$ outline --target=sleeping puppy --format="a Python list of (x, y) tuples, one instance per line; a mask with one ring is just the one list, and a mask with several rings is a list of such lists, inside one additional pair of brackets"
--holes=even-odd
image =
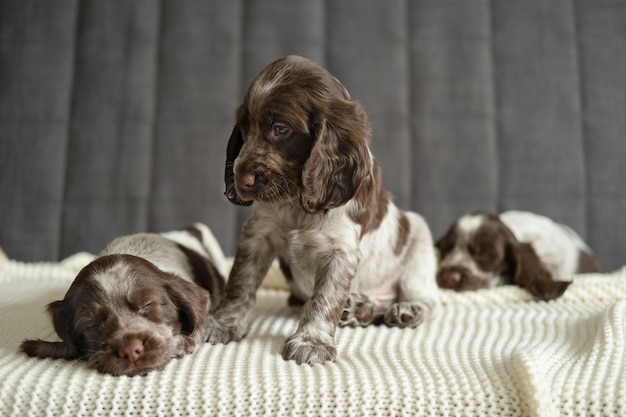
[(436, 259), (430, 230), (421, 215), (398, 210), (381, 183), (380, 170), (369, 149), (370, 133), (368, 118), (361, 104), (352, 100), (343, 85), (327, 71), (312, 61), (296, 56), (287, 56), (268, 65), (253, 81), (236, 113), (236, 124), (228, 141), (225, 173), (226, 195), (233, 204), (252, 205), (252, 213), (244, 227), (223, 299), (208, 321), (209, 343), (224, 343), (241, 339), (246, 333), (256, 292), (272, 261), (277, 257), (290, 285), (292, 303), (303, 304), (298, 329), (286, 342), (283, 349), (284, 359), (312, 365), (336, 359), (334, 336), (337, 325), (366, 325), (375, 321), (398, 327), (414, 327), (430, 317), (438, 302), (438, 290), (435, 279)]
[(163, 367), (173, 358), (192, 353), (198, 344), (205, 340), (204, 321), (212, 304), (216, 304), (224, 286), (222, 275), (211, 260), (220, 257), (221, 250), (206, 226), (198, 224), (185, 231), (156, 234), (135, 234), (115, 239), (89, 264), (80, 271), (63, 299), (49, 304), (48, 309), (55, 329), (62, 341), (25, 340), (21, 345), (21, 350), (30, 356), (44, 358), (81, 359), (87, 361), (88, 366), (104, 373), (132, 376), (146, 373)]
[(475, 290), (506, 284), (515, 284), (528, 290), (534, 297), (544, 300), (550, 300), (560, 297), (569, 285), (573, 275), (577, 273), (598, 272), (599, 268), (591, 250), (573, 230), (546, 217), (529, 212), (519, 211), (508, 211), (498, 215), (480, 211), (459, 218), (436, 244), (440, 257), (437, 279), (439, 287), (461, 291)]

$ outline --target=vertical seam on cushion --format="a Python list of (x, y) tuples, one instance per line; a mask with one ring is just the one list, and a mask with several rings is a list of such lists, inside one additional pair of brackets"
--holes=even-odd
[(329, 0), (321, 1), (321, 6), (323, 9), (321, 14), (322, 16), (321, 22), (322, 26), (321, 31), (323, 37), (322, 42), (322, 65), (328, 69), (328, 64), (329, 55), (328, 51), (329, 39), (329, 25), (328, 21), (329, 17), (328, 14), (329, 6), (328, 4)]
[(68, 113), (66, 130), (63, 157), (64, 157), (61, 190), (61, 209), (59, 214), (58, 231), (58, 241), (54, 257), (58, 260), (63, 254), (63, 249), (65, 245), (65, 214), (67, 202), (67, 184), (69, 165), (69, 160), (68, 156), (72, 140), (72, 130), (75, 102), (76, 72), (79, 45), (78, 38), (79, 34), (82, 0), (76, 1), (76, 10), (74, 19), (73, 52), (72, 58), (69, 90), (68, 97)]
[[(247, 38), (246, 39), (247, 18), (246, 20), (248, 6), (246, 0), (240, 0), (240, 13), (239, 18), (240, 26), (238, 70), (238, 84), (236, 93), (237, 95), (235, 103), (241, 103), (247, 87), (246, 82), (244, 78), (245, 70), (247, 66), (246, 59), (246, 48)], [(235, 221), (234, 226), (234, 236), (238, 236), (248, 216), (248, 212), (243, 208), (239, 207), (234, 207), (235, 213), (234, 217)], [(234, 250), (238, 245), (238, 239), (234, 239)]]
[(410, 1), (405, 2), (406, 6), (407, 56), (407, 80), (408, 94), (407, 98), (408, 116), (409, 148), (410, 165), (409, 204), (409, 208), (421, 214), (423, 211), (420, 206), (419, 193), (418, 171), (416, 161), (416, 153), (419, 148), (419, 144), (420, 138), (417, 131), (415, 119), (419, 116), (416, 109), (414, 89), (417, 82), (414, 76), (414, 62), (416, 53), (414, 49), (415, 36), (412, 23), (414, 12), (412, 8), (413, 3)]
[(412, 64), (413, 60), (412, 49), (411, 12), (411, 1), (404, 1), (405, 15), (405, 34), (406, 44), (405, 48), (406, 58), (405, 68), (406, 74), (405, 84), (408, 92), (406, 96), (407, 115), (406, 124), (407, 122), (408, 141), (407, 145), (409, 158), (409, 167), (408, 200), (408, 207), (413, 210), (420, 212), (418, 209), (417, 194), (415, 191), (416, 185), (416, 172), (414, 160), (415, 144), (416, 139), (414, 130), (413, 115), (414, 106), (413, 99), (413, 87)]
[(495, 24), (495, 20), (494, 1), (488, 0), (486, 4), (488, 16), (488, 34), (490, 46), (489, 51), (490, 66), (491, 94), (492, 109), (491, 120), (493, 138), (494, 156), (495, 160), (493, 165), (494, 169), (494, 200), (493, 202), (495, 211), (500, 212), (504, 210), (501, 201), (501, 194), (500, 167), (501, 159), (499, 142), (500, 138), (499, 121), (499, 107), (497, 73), (496, 65)]
[(579, 127), (581, 146), (581, 167), (583, 174), (582, 192), (583, 204), (583, 231), (581, 231), (585, 241), (591, 245), (588, 232), (590, 204), (589, 196), (589, 174), (587, 169), (588, 165), (587, 129), (584, 116), (585, 112), (584, 84), (582, 63), (581, 59), (582, 51), (580, 33), (581, 33), (580, 26), (579, 11), (576, 0), (572, 0), (572, 14), (574, 37), (574, 43), (575, 63), (577, 80), (578, 98)]
[(146, 197), (146, 201), (143, 231), (152, 230), (151, 225), (153, 221), (154, 212), (150, 209), (153, 207), (154, 190), (155, 184), (154, 171), (156, 152), (156, 135), (159, 112), (160, 92), (160, 69), (162, 58), (163, 26), (164, 28), (163, 20), (165, 15), (163, 11), (163, 0), (159, 0), (155, 6), (159, 8), (156, 13), (156, 27), (154, 63), (154, 76), (152, 114), (151, 131), (149, 135), (150, 139), (150, 148), (148, 151), (150, 155), (148, 166), (148, 194)]
[(240, 4), (240, 11), (239, 20), (240, 24), (239, 45), (239, 55), (238, 82), (238, 86), (237, 93), (236, 102), (239, 102), (242, 98), (246, 88), (244, 76), (246, 64), (245, 59), (246, 30), (247, 26), (246, 21), (246, 14), (247, 4), (246, 0), (241, 0), (239, 4)]

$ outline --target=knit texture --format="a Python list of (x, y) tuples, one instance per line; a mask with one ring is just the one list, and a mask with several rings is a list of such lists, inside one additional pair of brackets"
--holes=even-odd
[(434, 319), (414, 329), (398, 329), (381, 326), (338, 329), (336, 337), (338, 361), (312, 367), (282, 360), (280, 353), (285, 339), (295, 331), (298, 321), (297, 311), (286, 306), (287, 292), (261, 288), (249, 333), (241, 342), (213, 346), (206, 343), (193, 354), (170, 362), (165, 368), (142, 377), (114, 377), (91, 370), (81, 361), (31, 359), (17, 350), (23, 338), (58, 339), (45, 312), (45, 304), (63, 297), (78, 270), (94, 257), (83, 252), (58, 263), (24, 263), (0, 259), (0, 416), (13, 416), (249, 416), (260, 415), (287, 416), (462, 416), (626, 416), (626, 267), (613, 273), (579, 276), (559, 301), (534, 302), (525, 291), (510, 286), (464, 294), (442, 291), (443, 305)]

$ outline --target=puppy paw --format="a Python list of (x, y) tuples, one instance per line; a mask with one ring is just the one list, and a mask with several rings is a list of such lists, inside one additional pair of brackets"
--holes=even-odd
[(366, 326), (372, 323), (375, 316), (374, 305), (368, 297), (364, 295), (356, 293), (351, 293), (344, 307), (339, 323), (340, 326)]
[(178, 342), (177, 347), (174, 352), (173, 356), (177, 358), (181, 358), (185, 355), (190, 354), (194, 352), (196, 348), (196, 340), (188, 335), (180, 335), (178, 338)]
[(308, 338), (297, 334), (290, 337), (286, 342), (284, 346), (282, 355), (285, 360), (294, 360), (298, 365), (306, 363), (312, 366), (319, 363), (323, 363), (327, 361), (334, 361), (336, 358), (336, 349), (333, 343), (325, 343), (318, 339)]
[(205, 322), (204, 331), (204, 340), (212, 344), (217, 344), (219, 343), (226, 344), (232, 341), (237, 341), (242, 339), (245, 335), (245, 328), (242, 324), (232, 320), (221, 320), (211, 316), (208, 316)]
[(397, 327), (416, 327), (424, 321), (424, 313), (421, 307), (415, 304), (412, 304), (408, 302), (400, 302), (392, 305), (385, 314), (384, 321), (388, 326)]

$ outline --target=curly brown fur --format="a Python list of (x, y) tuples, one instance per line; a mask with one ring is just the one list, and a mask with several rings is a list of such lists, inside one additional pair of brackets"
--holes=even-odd
[(142, 375), (164, 366), (173, 358), (192, 353), (205, 339), (204, 322), (212, 301), (217, 301), (223, 289), (223, 278), (209, 259), (192, 249), (157, 234), (136, 234), (116, 239), (93, 261), (80, 271), (63, 299), (49, 304), (48, 308), (55, 330), (62, 341), (25, 340), (21, 345), (21, 350), (30, 356), (42, 358), (72, 359), (84, 359), (89, 366), (101, 372), (116, 375)]
[[(413, 327), (430, 317), (438, 302), (435, 274), (436, 263), (430, 230), (420, 215), (397, 209), (382, 184), (380, 170), (369, 149), (370, 131), (367, 115), (362, 105), (351, 99), (343, 85), (325, 69), (303, 57), (287, 56), (268, 65), (252, 82), (236, 112), (236, 121), (227, 146), (225, 170), (226, 197), (236, 205), (252, 205), (252, 214), (244, 226), (223, 300), (207, 322), (210, 343), (225, 343), (242, 338), (246, 333), (257, 290), (272, 261), (278, 257), (291, 286), (291, 304), (302, 304), (299, 326), (286, 342), (283, 351), (284, 359), (312, 365), (336, 359), (334, 337), (337, 325), (364, 325), (381, 321), (391, 326)], [(347, 307), (348, 301), (366, 297), (372, 309)]]

